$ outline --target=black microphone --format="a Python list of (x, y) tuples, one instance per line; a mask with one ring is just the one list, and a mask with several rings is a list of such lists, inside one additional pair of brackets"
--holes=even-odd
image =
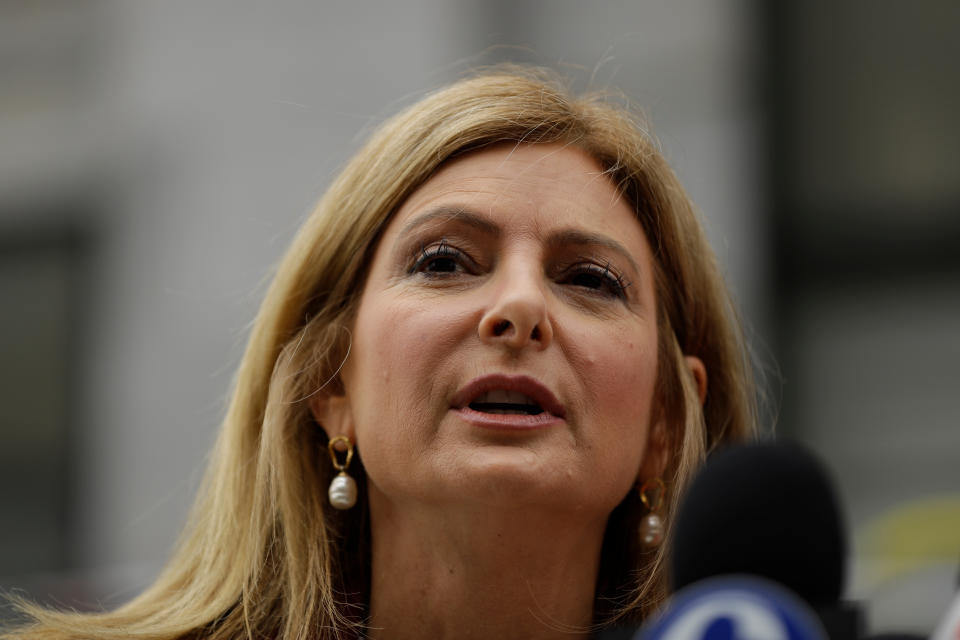
[(846, 545), (844, 530), (836, 497), (824, 468), (811, 453), (796, 444), (760, 443), (728, 447), (713, 453), (693, 481), (679, 508), (674, 524), (671, 569), (671, 588), (678, 590), (708, 578), (729, 575), (752, 575), (774, 582), (789, 590), (813, 608), (830, 639), (856, 639), (860, 633), (860, 611), (840, 599), (844, 585)]

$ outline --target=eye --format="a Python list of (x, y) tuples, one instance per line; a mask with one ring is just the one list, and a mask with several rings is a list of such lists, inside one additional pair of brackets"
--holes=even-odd
[(626, 290), (629, 284), (624, 278), (611, 269), (609, 264), (603, 266), (590, 262), (581, 262), (566, 269), (558, 282), (564, 284), (572, 286), (612, 298), (626, 299)]
[(419, 255), (409, 271), (411, 274), (420, 273), (429, 276), (443, 276), (449, 274), (472, 272), (472, 264), (466, 254), (458, 249), (449, 245), (444, 240), (438, 244), (422, 248)]

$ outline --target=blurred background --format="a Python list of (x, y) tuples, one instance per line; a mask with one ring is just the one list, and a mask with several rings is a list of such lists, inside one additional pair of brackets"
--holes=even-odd
[(372, 128), (402, 107), (480, 64), (509, 60), (549, 65), (573, 76), (580, 87), (617, 86), (649, 118), (665, 152), (698, 205), (740, 307), (769, 398), (764, 427), (810, 444), (826, 462), (838, 485), (851, 537), (849, 597), (868, 601), (870, 629), (930, 632), (955, 592), (960, 555), (960, 158), (960, 3), (950, 0), (914, 2), (678, 0), (600, 2), (479, 0), (394, 2), (50, 1), (11, 0), (0, 5), (0, 587), (79, 610), (115, 605), (135, 595), (158, 572), (177, 537), (200, 478), (250, 326), (273, 266), (327, 184)]

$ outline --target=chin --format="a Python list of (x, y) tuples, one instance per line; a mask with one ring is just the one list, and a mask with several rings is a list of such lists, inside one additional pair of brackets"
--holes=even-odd
[(462, 504), (472, 500), (489, 508), (514, 508), (585, 512), (595, 510), (600, 514), (607, 514), (621, 501), (629, 486), (622, 492), (602, 492), (602, 496), (597, 495), (597, 477), (587, 481), (574, 471), (575, 465), (567, 461), (558, 460), (556, 456), (538, 454), (528, 449), (513, 447), (486, 447), (466, 453), (460, 464), (448, 467), (451, 477), (444, 479), (444, 484), (453, 489), (451, 498)]

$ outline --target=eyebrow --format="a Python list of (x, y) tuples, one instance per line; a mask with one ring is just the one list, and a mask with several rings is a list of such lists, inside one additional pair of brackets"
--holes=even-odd
[[(480, 214), (460, 206), (443, 205), (430, 210), (407, 223), (400, 232), (401, 238), (418, 228), (436, 221), (445, 222), (453, 221), (476, 229), (490, 236), (497, 237), (501, 236), (501, 228)], [(628, 262), (637, 274), (643, 273), (632, 255), (622, 244), (605, 235), (576, 229), (564, 229), (552, 233), (546, 241), (551, 247), (560, 248), (567, 246), (598, 246), (612, 251)]]
[(448, 222), (453, 221), (476, 229), (488, 235), (498, 237), (501, 232), (500, 227), (481, 215), (462, 207), (456, 206), (441, 206), (430, 210), (407, 223), (400, 232), (401, 237), (406, 235), (415, 229), (435, 221)]

